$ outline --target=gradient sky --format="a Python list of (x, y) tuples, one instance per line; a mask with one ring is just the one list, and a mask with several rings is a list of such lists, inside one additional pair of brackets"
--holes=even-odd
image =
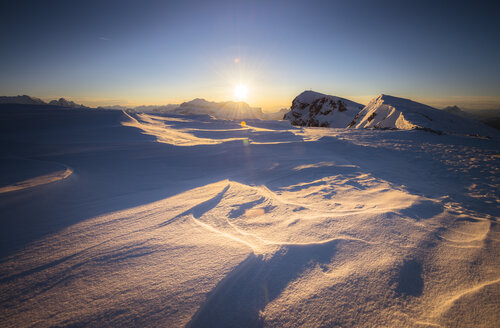
[(88, 105), (121, 104), (129, 105), (178, 103), (198, 97), (216, 101), (232, 99), (234, 86), (241, 83), (249, 87), (248, 104), (270, 110), (287, 107), (298, 93), (307, 89), (340, 96), (367, 103), (371, 97), (383, 93), (415, 99), (436, 106), (457, 104), (467, 108), (500, 108), (500, 7), (490, 2), (474, 1), (271, 1), (25, 1), (2, 1), (0, 8), (0, 95), (26, 94), (46, 99), (66, 97)]

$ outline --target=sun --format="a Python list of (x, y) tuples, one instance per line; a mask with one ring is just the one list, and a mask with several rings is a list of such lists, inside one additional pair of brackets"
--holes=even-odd
[(233, 95), (236, 101), (243, 101), (247, 99), (248, 91), (248, 89), (246, 85), (240, 84), (234, 87)]

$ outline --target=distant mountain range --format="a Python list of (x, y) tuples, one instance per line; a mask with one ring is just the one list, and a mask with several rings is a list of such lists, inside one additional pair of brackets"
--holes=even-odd
[(216, 118), (223, 119), (237, 120), (246, 119), (281, 119), (285, 113), (289, 110), (283, 109), (275, 113), (264, 113), (260, 108), (250, 107), (246, 102), (234, 102), (230, 101), (224, 102), (211, 102), (201, 98), (197, 98), (191, 101), (182, 103), (179, 107), (174, 110), (174, 113), (183, 114), (205, 114), (210, 115)]
[(207, 114), (222, 119), (257, 119), (262, 117), (264, 112), (259, 108), (254, 108), (243, 102), (234, 102), (230, 101), (226, 102), (212, 102), (199, 98), (181, 104), (174, 112), (180, 114)]
[(260, 108), (250, 107), (246, 102), (234, 102), (230, 101), (224, 102), (212, 102), (201, 98), (197, 98), (190, 101), (179, 104), (140, 106), (129, 108), (122, 106), (112, 106), (98, 107), (101, 109), (117, 109), (130, 111), (138, 113), (150, 113), (157, 114), (170, 113), (186, 115), (209, 115), (219, 119), (239, 120), (246, 119), (253, 119), (276, 120), (282, 119), (283, 116), (289, 109), (281, 109), (280, 111), (272, 113), (265, 113)]
[[(128, 107), (119, 105), (105, 106), (101, 106), (96, 109), (109, 110), (125, 110), (140, 113), (152, 113), (156, 114), (169, 113), (192, 115), (200, 114), (209, 115), (219, 119), (229, 119), (233, 120), (252, 119), (277, 120), (282, 119), (284, 115), (289, 109), (281, 109), (280, 111), (272, 113), (265, 113), (260, 108), (250, 107), (246, 102), (234, 102), (230, 101), (224, 102), (213, 102), (199, 98), (180, 104), (156, 105)], [(47, 103), (38, 98), (22, 95), (24, 96), (6, 96), (0, 97), (0, 104), (15, 104), (38, 105), (48, 105), (69, 108), (90, 108), (83, 105), (77, 104), (64, 98), (53, 100)]]
[(26, 95), (20, 95), (16, 96), (0, 96), (0, 104), (15, 104), (38, 105), (47, 105), (63, 107), (68, 108), (90, 108), (83, 105), (74, 103), (75, 102), (67, 100), (64, 98), (60, 98), (57, 100), (53, 100), (47, 103), (40, 99)]
[(500, 130), (500, 109), (494, 110), (475, 110), (473, 113), (464, 111), (457, 106), (450, 106), (443, 108), (443, 110), (451, 113), (471, 119), (477, 120), (482, 122), (490, 126)]
[(25, 95), (19, 95), (17, 96), (0, 96), (0, 104), (17, 104), (38, 105), (46, 105), (46, 103), (42, 100), (38, 98), (32, 97)]
[[(308, 90), (301, 93), (293, 100), (290, 108), (271, 113), (264, 113), (261, 108), (251, 107), (246, 102), (213, 102), (197, 98), (179, 105), (175, 104), (130, 107), (120, 106), (104, 106), (97, 109), (125, 110), (140, 113), (170, 113), (190, 115), (209, 115), (219, 119), (239, 120), (250, 119), (277, 120), (282, 119), (289, 120), (293, 125), (315, 127), (353, 128), (396, 129), (410, 130), (415, 129), (432, 131), (438, 133), (452, 133), (476, 135), (492, 135), (498, 133), (493, 127), (500, 129), (500, 110), (492, 110), (476, 111), (472, 113), (464, 111), (457, 106), (449, 106), (441, 110), (407, 99), (382, 94), (375, 98), (366, 106), (341, 97), (324, 94)], [(90, 108), (63, 98), (46, 102), (40, 99), (26, 95), (18, 96), (0, 96), (0, 104), (50, 105), (65, 108)]]
[(50, 105), (63, 107), (72, 108), (90, 108), (81, 104), (76, 104), (75, 102), (67, 100), (64, 98), (60, 98), (57, 100), (53, 100), (48, 103)]
[(442, 109), (444, 111), (457, 115), (465, 117), (473, 118), (473, 115), (464, 111), (457, 106), (455, 105), (453, 106), (448, 106)]

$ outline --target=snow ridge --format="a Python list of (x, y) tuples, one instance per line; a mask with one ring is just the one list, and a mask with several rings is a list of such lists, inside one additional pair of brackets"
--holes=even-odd
[(370, 103), (357, 114), (348, 126), (355, 128), (396, 129), (407, 130), (418, 129), (430, 131), (438, 133), (450, 133), (489, 136), (496, 135), (497, 132), (483, 124), (454, 114), (449, 112), (437, 109), (430, 106), (413, 101), (409, 99), (402, 98), (381, 94), (379, 96), (370, 101)]

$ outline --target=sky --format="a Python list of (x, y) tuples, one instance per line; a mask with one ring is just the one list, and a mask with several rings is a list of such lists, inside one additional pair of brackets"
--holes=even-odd
[(243, 100), (252, 105), (270, 111), (290, 106), (294, 97), (304, 90), (312, 90), (346, 98), (366, 104), (371, 98), (381, 93), (408, 98), (439, 107), (457, 105), (467, 108), (500, 108), (500, 6), (490, 1), (313, 1), (188, 1), (75, 1), (18, 1), (2, 1), (0, 7), (0, 95), (26, 94), (44, 99), (65, 97), (90, 106), (107, 105), (142, 105), (180, 103), (197, 97), (214, 101)]

